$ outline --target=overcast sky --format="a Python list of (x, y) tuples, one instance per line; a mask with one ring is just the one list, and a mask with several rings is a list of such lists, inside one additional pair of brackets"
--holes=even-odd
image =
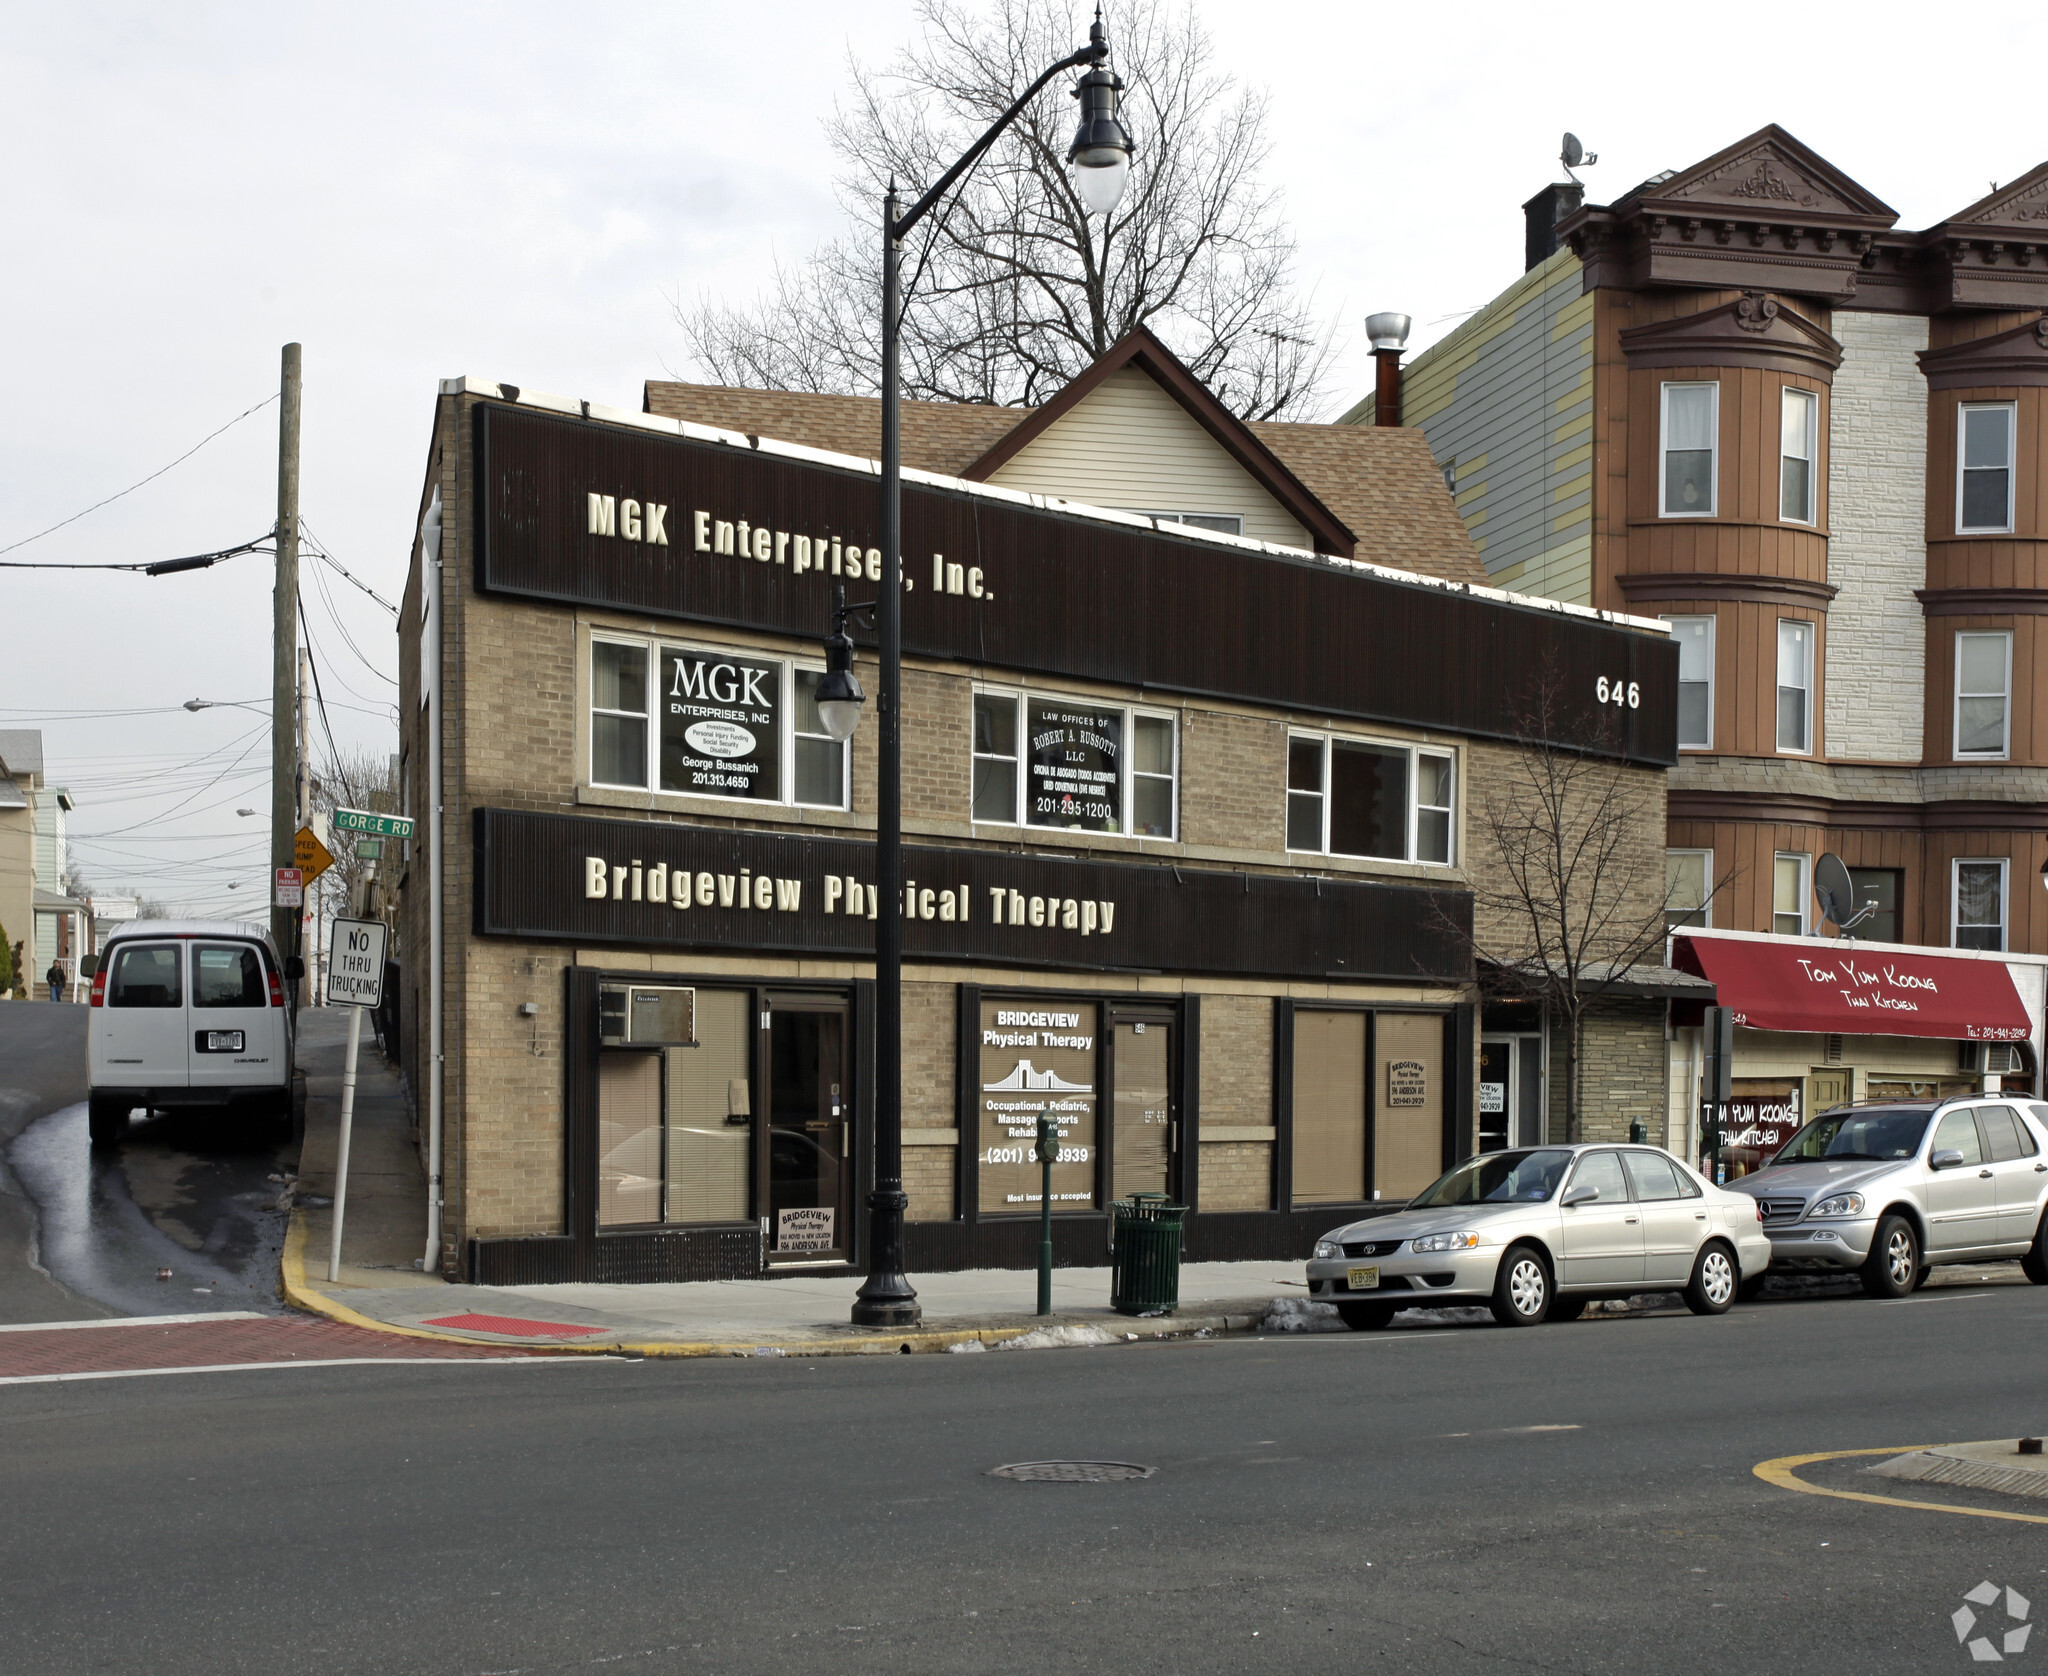
[[(886, 61), (918, 27), (908, 0), (548, 5), (0, 4), (5, 402), (0, 405), (0, 549), (152, 474), (276, 389), (280, 345), (305, 344), (303, 518), (334, 555), (390, 601), (402, 590), (437, 378), (464, 372), (635, 408), (643, 378), (688, 371), (670, 298), (749, 295), (771, 266), (841, 231), (819, 119), (846, 87), (846, 55)], [(1368, 383), (1361, 318), (1383, 307), (1412, 313), (1420, 348), (1520, 271), (1520, 202), (1550, 178), (1565, 127), (1601, 156), (1586, 181), (1598, 203), (1776, 120), (1921, 227), (2048, 157), (2033, 64), (2042, 26), (2033, 7), (1976, 7), (1966, 29), (1928, 30), (1926, 12), (1866, 7), (1820, 28), (1789, 11), (1198, 2), (1223, 59), (1274, 93), (1270, 177), (1285, 190), (1302, 251), (1300, 280), (1344, 335), (1332, 417)], [(230, 708), (188, 714), (184, 699), (265, 702), (269, 667), (269, 559), (250, 557), (172, 578), (0, 569), (0, 726), (41, 726), (53, 780), (75, 789), (77, 857), (99, 888), (138, 888), (207, 912), (261, 905), (267, 762), (262, 716)], [(209, 550), (262, 534), (275, 516), (274, 402), (137, 492), (3, 558), (106, 563)], [(343, 747), (395, 751), (396, 646), (388, 613), (313, 562), (304, 587), (334, 738)], [(1930, 87), (1968, 89), (1967, 112), (1930, 116)]]

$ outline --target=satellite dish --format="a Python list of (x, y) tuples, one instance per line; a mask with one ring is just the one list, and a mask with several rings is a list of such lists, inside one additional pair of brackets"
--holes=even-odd
[(1823, 917), (1843, 929), (1855, 915), (1854, 886), (1847, 868), (1838, 855), (1830, 852), (1819, 857), (1814, 870), (1814, 890), (1823, 910)]
[(1575, 134), (1567, 132), (1563, 135), (1561, 159), (1567, 169), (1581, 166), (1584, 160), (1584, 152), (1582, 144)]

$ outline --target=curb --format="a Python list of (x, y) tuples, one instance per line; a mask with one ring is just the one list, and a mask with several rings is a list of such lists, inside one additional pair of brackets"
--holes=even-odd
[[(1262, 1314), (1223, 1312), (1158, 1318), (1160, 1325), (1140, 1328), (1135, 1317), (1117, 1329), (1097, 1320), (1055, 1316), (1012, 1327), (929, 1329), (850, 1340), (833, 1336), (773, 1341), (631, 1341), (619, 1338), (529, 1345), (534, 1352), (554, 1355), (627, 1356), (650, 1358), (891, 1355), (948, 1352), (954, 1345), (976, 1341), (992, 1347), (1049, 1325), (1091, 1325), (1134, 1335), (1139, 1342), (1250, 1332), (1264, 1318)], [(294, 1204), (281, 1263), (282, 1295), (292, 1307), (358, 1328), (398, 1336), (474, 1346), (517, 1348), (503, 1340), (394, 1324), (367, 1317), (317, 1290), (306, 1278), (307, 1225)]]

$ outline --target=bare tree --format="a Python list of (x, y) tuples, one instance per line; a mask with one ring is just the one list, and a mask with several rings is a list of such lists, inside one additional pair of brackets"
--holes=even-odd
[[(1331, 335), (1291, 289), (1296, 243), (1281, 218), (1279, 194), (1257, 179), (1268, 152), (1266, 98), (1214, 67), (1211, 43), (1186, 0), (1176, 5), (1118, 8), (1110, 20), (1114, 67), (1128, 84), (1124, 112), (1138, 147), (1125, 200), (1111, 217), (1090, 219), (1068, 178), (1064, 159), (1076, 118), (1064, 78), (1046, 88), (917, 234), (907, 252), (902, 354), (905, 393), (936, 401), (1038, 405), (1138, 325), (1151, 329), (1235, 412), (1249, 419), (1308, 416), (1328, 364)], [(835, 187), (854, 229), (794, 267), (778, 264), (770, 291), (746, 307), (705, 300), (675, 310), (693, 357), (711, 378), (728, 385), (867, 394), (880, 386), (880, 200), (893, 179), (914, 198), (980, 135), (1040, 73), (1086, 38), (1087, 11), (1059, 0), (994, 0), (986, 13), (955, 0), (920, 0), (924, 37), (885, 72), (852, 63), (853, 99), (826, 126), (842, 170)]]
[[(1508, 755), (1509, 771), (1486, 791), (1473, 813), (1471, 834), (1472, 928), (1450, 927), (1471, 951), (1490, 995), (1543, 1002), (1562, 1028), (1565, 1050), (1565, 1140), (1580, 1140), (1583, 1112), (1581, 1067), (1584, 1020), (1594, 1006), (1626, 985), (1645, 966), (1662, 964), (1671, 917), (1699, 904), (1675, 902), (1666, 880), (1664, 844), (1666, 790), (1662, 778), (1632, 770), (1617, 762), (1618, 720), (1576, 728), (1568, 721), (1559, 673), (1546, 669), (1517, 717), (1518, 742)], [(1709, 899), (1732, 882), (1732, 874), (1708, 883)]]

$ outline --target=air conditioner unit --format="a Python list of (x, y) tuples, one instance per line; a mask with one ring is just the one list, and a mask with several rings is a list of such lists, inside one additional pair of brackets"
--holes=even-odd
[(1959, 1067), (1962, 1071), (1990, 1075), (2021, 1075), (2025, 1070), (2020, 1047), (2012, 1044), (1982, 1044), (1966, 1042), (1959, 1044)]
[(696, 1046), (694, 1030), (694, 988), (648, 984), (604, 984), (599, 987), (599, 1033), (601, 1046)]

